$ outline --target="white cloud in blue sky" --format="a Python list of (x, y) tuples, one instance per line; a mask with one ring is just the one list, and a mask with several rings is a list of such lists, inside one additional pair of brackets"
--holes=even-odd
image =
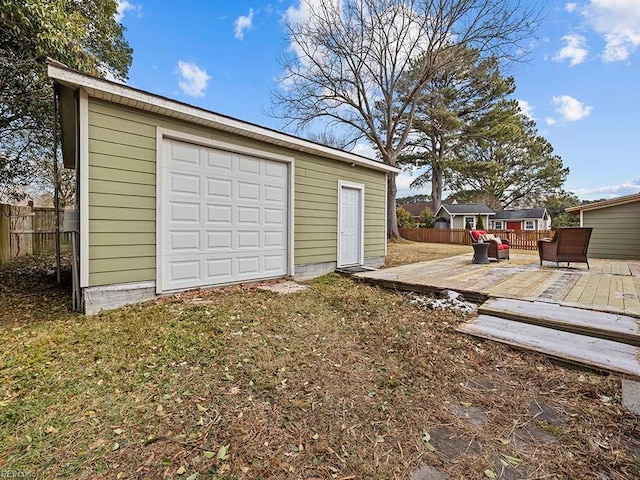
[(640, 44), (640, 2), (636, 0), (591, 0), (585, 10), (584, 14), (592, 28), (604, 37), (606, 43), (602, 56), (603, 60), (609, 62), (627, 60), (630, 55)]
[(180, 89), (186, 94), (192, 97), (204, 97), (206, 89), (211, 78), (204, 69), (202, 69), (194, 63), (181, 61), (178, 62), (178, 70), (181, 77), (179, 84)]
[[(560, 116), (560, 120), (564, 122), (574, 122), (585, 118), (589, 116), (593, 108), (568, 95), (562, 95), (552, 97), (552, 104), (556, 107), (555, 110)], [(547, 124), (552, 125), (556, 123), (555, 121), (550, 122), (547, 118)]]
[(234, 35), (236, 39), (243, 40), (245, 31), (252, 28), (254, 12), (253, 8), (250, 8), (248, 15), (244, 16), (239, 16), (235, 21), (235, 28)]
[(535, 118), (533, 112), (534, 112), (534, 108), (529, 102), (524, 100), (518, 99), (517, 102), (522, 114), (531, 120), (535, 121)]
[(124, 18), (127, 13), (132, 12), (138, 12), (138, 14), (141, 12), (142, 8), (140, 5), (134, 4), (126, 0), (117, 0), (116, 11), (115, 18), (117, 22), (121, 22)]
[(582, 198), (588, 197), (593, 198), (613, 198), (621, 196), (635, 194), (640, 192), (640, 178), (635, 180), (624, 182), (618, 185), (614, 185), (592, 188), (581, 188), (573, 190), (575, 194)]
[[(605, 43), (604, 48), (600, 56), (604, 62), (626, 61), (640, 45), (640, 0), (589, 0), (583, 7), (573, 2), (565, 4), (565, 10), (570, 13), (579, 12), (585, 21), (584, 28), (601, 36)], [(568, 35), (562, 38), (568, 43), (553, 59), (560, 61), (567, 58), (572, 60), (576, 59), (581, 60), (571, 65), (579, 64), (584, 59), (580, 50), (586, 48), (586, 40), (583, 36), (576, 44), (578, 35)]]
[(578, 7), (577, 3), (573, 2), (570, 2), (565, 5), (565, 10), (569, 13), (571, 13), (577, 9)]
[(565, 60), (569, 60), (569, 66), (573, 67), (583, 62), (587, 58), (588, 50), (586, 47), (586, 39), (584, 36), (577, 34), (570, 34), (562, 37), (562, 41), (566, 42), (566, 45), (560, 50), (556, 54), (552, 59), (557, 62), (562, 62)]

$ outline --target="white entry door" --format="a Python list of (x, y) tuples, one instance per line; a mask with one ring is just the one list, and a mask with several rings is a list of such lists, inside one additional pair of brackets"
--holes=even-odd
[(356, 265), (362, 263), (362, 190), (358, 188), (354, 188), (345, 186), (341, 186), (340, 191), (340, 250), (339, 266)]
[(288, 274), (288, 164), (174, 140), (166, 139), (163, 143), (162, 175), (159, 193), (161, 197), (161, 224), (157, 227), (162, 229), (161, 256), (161, 291), (166, 291), (282, 276)]

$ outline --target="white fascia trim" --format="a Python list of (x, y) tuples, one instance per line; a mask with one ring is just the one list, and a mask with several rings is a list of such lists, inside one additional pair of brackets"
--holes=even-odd
[(156, 294), (162, 293), (163, 289), (163, 259), (162, 255), (163, 249), (163, 203), (162, 195), (164, 179), (162, 168), (163, 168), (163, 142), (164, 138), (163, 129), (156, 127), (156, 229), (156, 279), (155, 286)]
[(80, 189), (80, 287), (83, 288), (89, 287), (89, 131), (88, 94), (82, 87), (79, 91), (79, 147), (80, 179), (79, 183)]
[(253, 138), (260, 136), (263, 141), (290, 148), (316, 154), (325, 158), (329, 158), (381, 171), (399, 173), (400, 169), (349, 152), (345, 152), (263, 127), (227, 117), (199, 108), (124, 85), (87, 75), (49, 63), (48, 68), (49, 77), (60, 82), (88, 88), (114, 96), (111, 102), (130, 104), (126, 100), (132, 100), (145, 106), (163, 109), (163, 115), (180, 118), (187, 121), (195, 119), (208, 122), (208, 126), (226, 131), (230, 131)]
[(288, 164), (289, 177), (288, 188), (289, 229), (288, 248), (289, 252), (288, 271), (289, 276), (293, 278), (295, 274), (295, 197), (295, 159), (291, 158), (290, 160), (283, 160), (289, 163)]
[(341, 237), (340, 232), (342, 216), (341, 217), (342, 207), (342, 188), (346, 187), (347, 188), (357, 189), (361, 191), (360, 198), (360, 247), (359, 264), (364, 266), (364, 236), (365, 214), (365, 185), (363, 184), (340, 180), (338, 180), (338, 211), (337, 240), (337, 254), (336, 265), (338, 268), (342, 266), (341, 259)]
[(288, 247), (289, 252), (288, 259), (288, 275), (293, 276), (295, 272), (295, 239), (294, 235), (295, 225), (294, 191), (295, 159), (292, 157), (248, 147), (229, 143), (189, 134), (160, 127), (156, 127), (156, 283), (156, 293), (160, 294), (164, 292), (162, 259), (163, 245), (163, 229), (164, 217), (162, 193), (165, 187), (164, 182), (163, 167), (165, 159), (164, 154), (164, 140), (171, 139), (226, 151), (284, 163), (288, 164), (288, 205), (289, 213), (288, 220), (289, 224)]
[(385, 188), (385, 192), (384, 215), (384, 225), (383, 232), (384, 250), (385, 258), (388, 254), (388, 237), (387, 233), (388, 229), (388, 194), (389, 182), (391, 181), (389, 173), (386, 177)]

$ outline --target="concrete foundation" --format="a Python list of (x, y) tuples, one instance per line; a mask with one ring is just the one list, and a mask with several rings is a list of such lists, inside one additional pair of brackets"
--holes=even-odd
[[(84, 288), (83, 293), (84, 311), (86, 315), (94, 315), (100, 311), (118, 308), (130, 304), (145, 302), (156, 299), (156, 287), (154, 281), (145, 282), (100, 286)], [(326, 262), (317, 264), (299, 265), (295, 267), (294, 280), (299, 281), (309, 280), (335, 271), (337, 262)], [(384, 262), (384, 257), (370, 257), (365, 259), (364, 265), (373, 268), (381, 266)]]
[[(321, 263), (304, 265), (297, 265), (295, 268), (294, 281), (306, 281), (332, 272), (336, 270), (337, 266), (337, 262), (325, 262)], [(384, 255), (379, 257), (369, 257), (364, 259), (364, 266), (372, 268), (377, 268), (383, 265), (385, 260)]]
[(92, 315), (96, 314), (101, 310), (106, 310), (118, 308), (125, 305), (148, 301), (156, 299), (156, 289), (155, 282), (146, 282), (122, 284), (84, 288), (83, 292), (84, 310), (86, 315)]

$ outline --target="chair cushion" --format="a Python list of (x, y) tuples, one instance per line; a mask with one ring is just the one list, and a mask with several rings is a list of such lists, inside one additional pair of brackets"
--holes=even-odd
[(486, 235), (487, 233), (486, 231), (482, 230), (471, 230), (471, 232), (470, 232), (474, 240), (475, 241), (477, 242), (481, 234), (482, 235)]
[(484, 234), (479, 235), (479, 241), (487, 242), (489, 241), (496, 240), (496, 239), (495, 235), (487, 233), (487, 234), (482, 235)]
[(498, 245), (497, 246), (498, 250), (507, 250), (509, 249), (509, 245), (504, 244), (500, 244)]

